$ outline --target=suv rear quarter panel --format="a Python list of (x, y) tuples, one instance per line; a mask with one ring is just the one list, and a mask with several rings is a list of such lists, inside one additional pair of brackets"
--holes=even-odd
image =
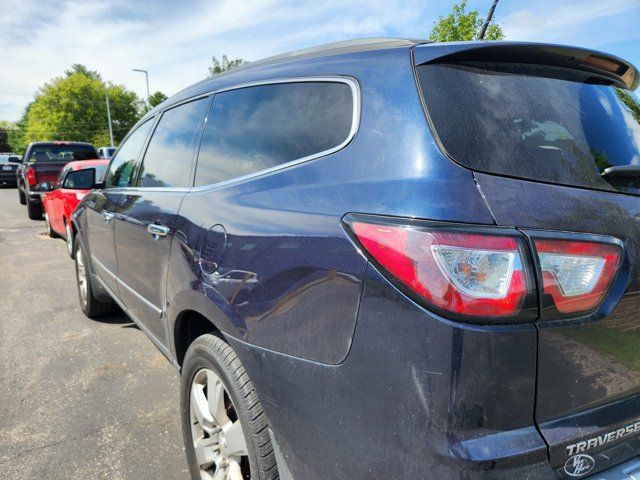
[[(350, 212), (395, 215), (440, 220), (492, 224), (492, 219), (475, 185), (472, 174), (444, 157), (431, 137), (415, 83), (410, 49), (403, 48), (369, 52), (360, 52), (292, 62), (222, 77), (219, 85), (210, 86), (208, 91), (245, 83), (273, 79), (340, 75), (356, 78), (361, 94), (360, 126), (350, 144), (337, 153), (229, 185), (199, 189), (186, 196), (179, 213), (176, 240), (180, 243), (173, 249), (168, 287), (170, 318), (175, 319), (196, 295), (204, 296), (224, 318), (217, 319), (226, 333), (263, 348), (323, 363), (338, 364), (346, 358), (353, 337), (366, 262), (347, 237), (341, 226), (341, 217)], [(199, 254), (206, 231), (218, 223), (227, 231), (227, 245), (218, 272), (243, 271), (258, 281), (221, 283), (216, 275), (206, 275), (199, 268)]]

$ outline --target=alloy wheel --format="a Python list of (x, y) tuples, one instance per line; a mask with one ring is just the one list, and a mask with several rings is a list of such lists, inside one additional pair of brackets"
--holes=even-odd
[(87, 301), (87, 282), (86, 269), (84, 263), (84, 259), (82, 250), (79, 247), (76, 253), (77, 275), (77, 280), (80, 294), (80, 298), (83, 305), (86, 305)]
[(241, 424), (227, 390), (218, 375), (209, 369), (203, 368), (196, 373), (192, 381), (190, 392), (190, 413), (192, 438), (196, 459), (199, 466), (202, 480), (242, 480), (250, 477), (247, 447)]
[(66, 240), (67, 248), (69, 253), (72, 257), (73, 251), (73, 234), (69, 224), (67, 224), (66, 227)]

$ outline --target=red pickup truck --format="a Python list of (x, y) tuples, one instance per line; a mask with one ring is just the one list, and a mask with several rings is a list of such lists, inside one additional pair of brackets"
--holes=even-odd
[(46, 192), (42, 190), (42, 184), (49, 184), (53, 183), (64, 166), (71, 161), (78, 160), (98, 159), (99, 155), (94, 146), (88, 143), (76, 142), (54, 141), (50, 142), (34, 142), (29, 144), (22, 158), (22, 163), (16, 171), (20, 204), (27, 205), (29, 219), (42, 219), (42, 197)]

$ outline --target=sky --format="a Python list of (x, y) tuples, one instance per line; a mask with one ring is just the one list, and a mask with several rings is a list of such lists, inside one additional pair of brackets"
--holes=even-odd
[[(146, 2), (131, 0), (0, 0), (0, 120), (16, 120), (39, 87), (45, 82), (63, 73), (71, 64), (81, 63), (101, 74), (102, 78), (122, 85), (146, 97), (144, 75), (131, 70), (135, 68), (148, 70), (151, 93), (159, 89), (169, 96), (207, 76), (212, 56), (239, 57), (249, 61), (284, 52), (335, 41), (364, 37), (394, 37), (427, 38), (438, 16), (448, 14), (454, 2), (445, 0), (192, 0), (159, 0)], [(616, 54), (640, 67), (640, 0), (502, 0), (498, 6), (495, 20), (503, 28), (507, 40), (550, 42), (582, 46)], [(492, 0), (469, 0), (469, 7), (485, 15)]]

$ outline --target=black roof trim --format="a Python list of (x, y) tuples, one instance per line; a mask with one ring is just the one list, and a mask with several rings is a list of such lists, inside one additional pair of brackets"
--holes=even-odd
[(583, 48), (561, 45), (527, 42), (483, 41), (481, 42), (458, 42), (435, 44), (416, 48), (414, 55), (416, 65), (432, 62), (449, 61), (471, 61), (475, 60), (505, 62), (539, 64), (582, 70), (606, 77), (619, 86), (634, 91), (640, 84), (640, 73), (634, 65), (616, 56), (602, 52)]

